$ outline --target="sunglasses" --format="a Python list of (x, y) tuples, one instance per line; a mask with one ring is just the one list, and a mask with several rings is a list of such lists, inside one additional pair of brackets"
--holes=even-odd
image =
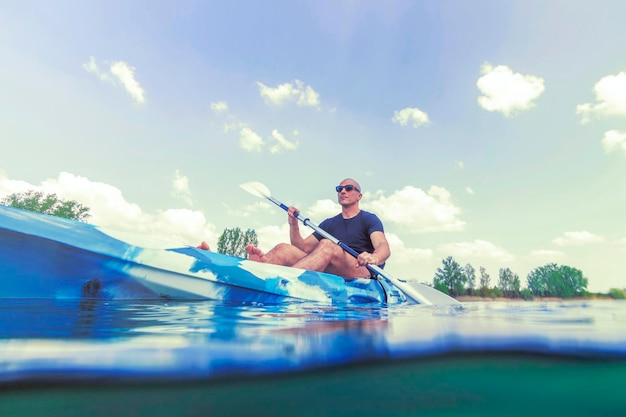
[(345, 187), (345, 189), (347, 192), (351, 192), (352, 190), (356, 190), (357, 192), (361, 192), (360, 191), (356, 186), (349, 184), (344, 186), (340, 185), (336, 186), (335, 188), (338, 193), (342, 191)]

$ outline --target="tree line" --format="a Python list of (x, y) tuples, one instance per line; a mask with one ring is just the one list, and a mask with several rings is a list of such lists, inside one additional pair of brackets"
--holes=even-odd
[(90, 216), (90, 208), (73, 200), (66, 200), (60, 199), (55, 193), (49, 194), (38, 191), (31, 190), (24, 192), (11, 194), (0, 200), (0, 204), (26, 210), (55, 216), (85, 222)]
[(537, 267), (530, 271), (526, 278), (526, 287), (522, 289), (522, 285), (519, 275), (507, 268), (499, 268), (497, 283), (492, 286), (492, 279), (483, 266), (479, 267), (479, 276), (477, 276), (475, 268), (469, 263), (463, 267), (450, 256), (442, 260), (442, 267), (438, 268), (433, 279), (433, 287), (453, 297), (457, 296), (470, 295), (493, 298), (497, 297), (518, 298), (530, 299), (534, 297), (553, 297), (568, 298), (587, 295), (588, 280), (583, 275), (582, 271), (574, 267), (552, 263)]

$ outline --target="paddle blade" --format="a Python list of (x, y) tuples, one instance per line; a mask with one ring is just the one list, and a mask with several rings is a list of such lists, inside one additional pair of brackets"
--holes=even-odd
[(240, 183), (240, 187), (251, 194), (255, 195), (255, 196), (263, 198), (267, 198), (271, 197), (270, 190), (263, 184), (259, 182), (254, 181), (241, 184)]

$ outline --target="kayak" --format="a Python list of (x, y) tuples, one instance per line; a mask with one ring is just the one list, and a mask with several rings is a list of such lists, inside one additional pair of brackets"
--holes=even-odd
[[(368, 303), (395, 304), (415, 302), (389, 281), (357, 278), (348, 280), (331, 274), (257, 262), (191, 247), (181, 247), (158, 249), (136, 246), (119, 239), (95, 225), (0, 205), (0, 298), (45, 298), (62, 299), (85, 298), (120, 299), (208, 299), (248, 303), (276, 303), (293, 299), (329, 303), (364, 304)], [(409, 283), (437, 302), (451, 304), (455, 300), (423, 284)]]

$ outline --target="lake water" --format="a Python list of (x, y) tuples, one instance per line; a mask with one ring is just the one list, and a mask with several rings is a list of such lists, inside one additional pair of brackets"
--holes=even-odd
[(400, 415), (589, 415), (626, 416), (626, 301), (526, 302), (468, 302), (458, 306), (347, 307), (302, 303), (271, 305), (235, 305), (212, 301), (179, 302), (163, 301), (46, 300), (0, 299), (0, 415), (120, 416), (255, 415), (341, 416)]

